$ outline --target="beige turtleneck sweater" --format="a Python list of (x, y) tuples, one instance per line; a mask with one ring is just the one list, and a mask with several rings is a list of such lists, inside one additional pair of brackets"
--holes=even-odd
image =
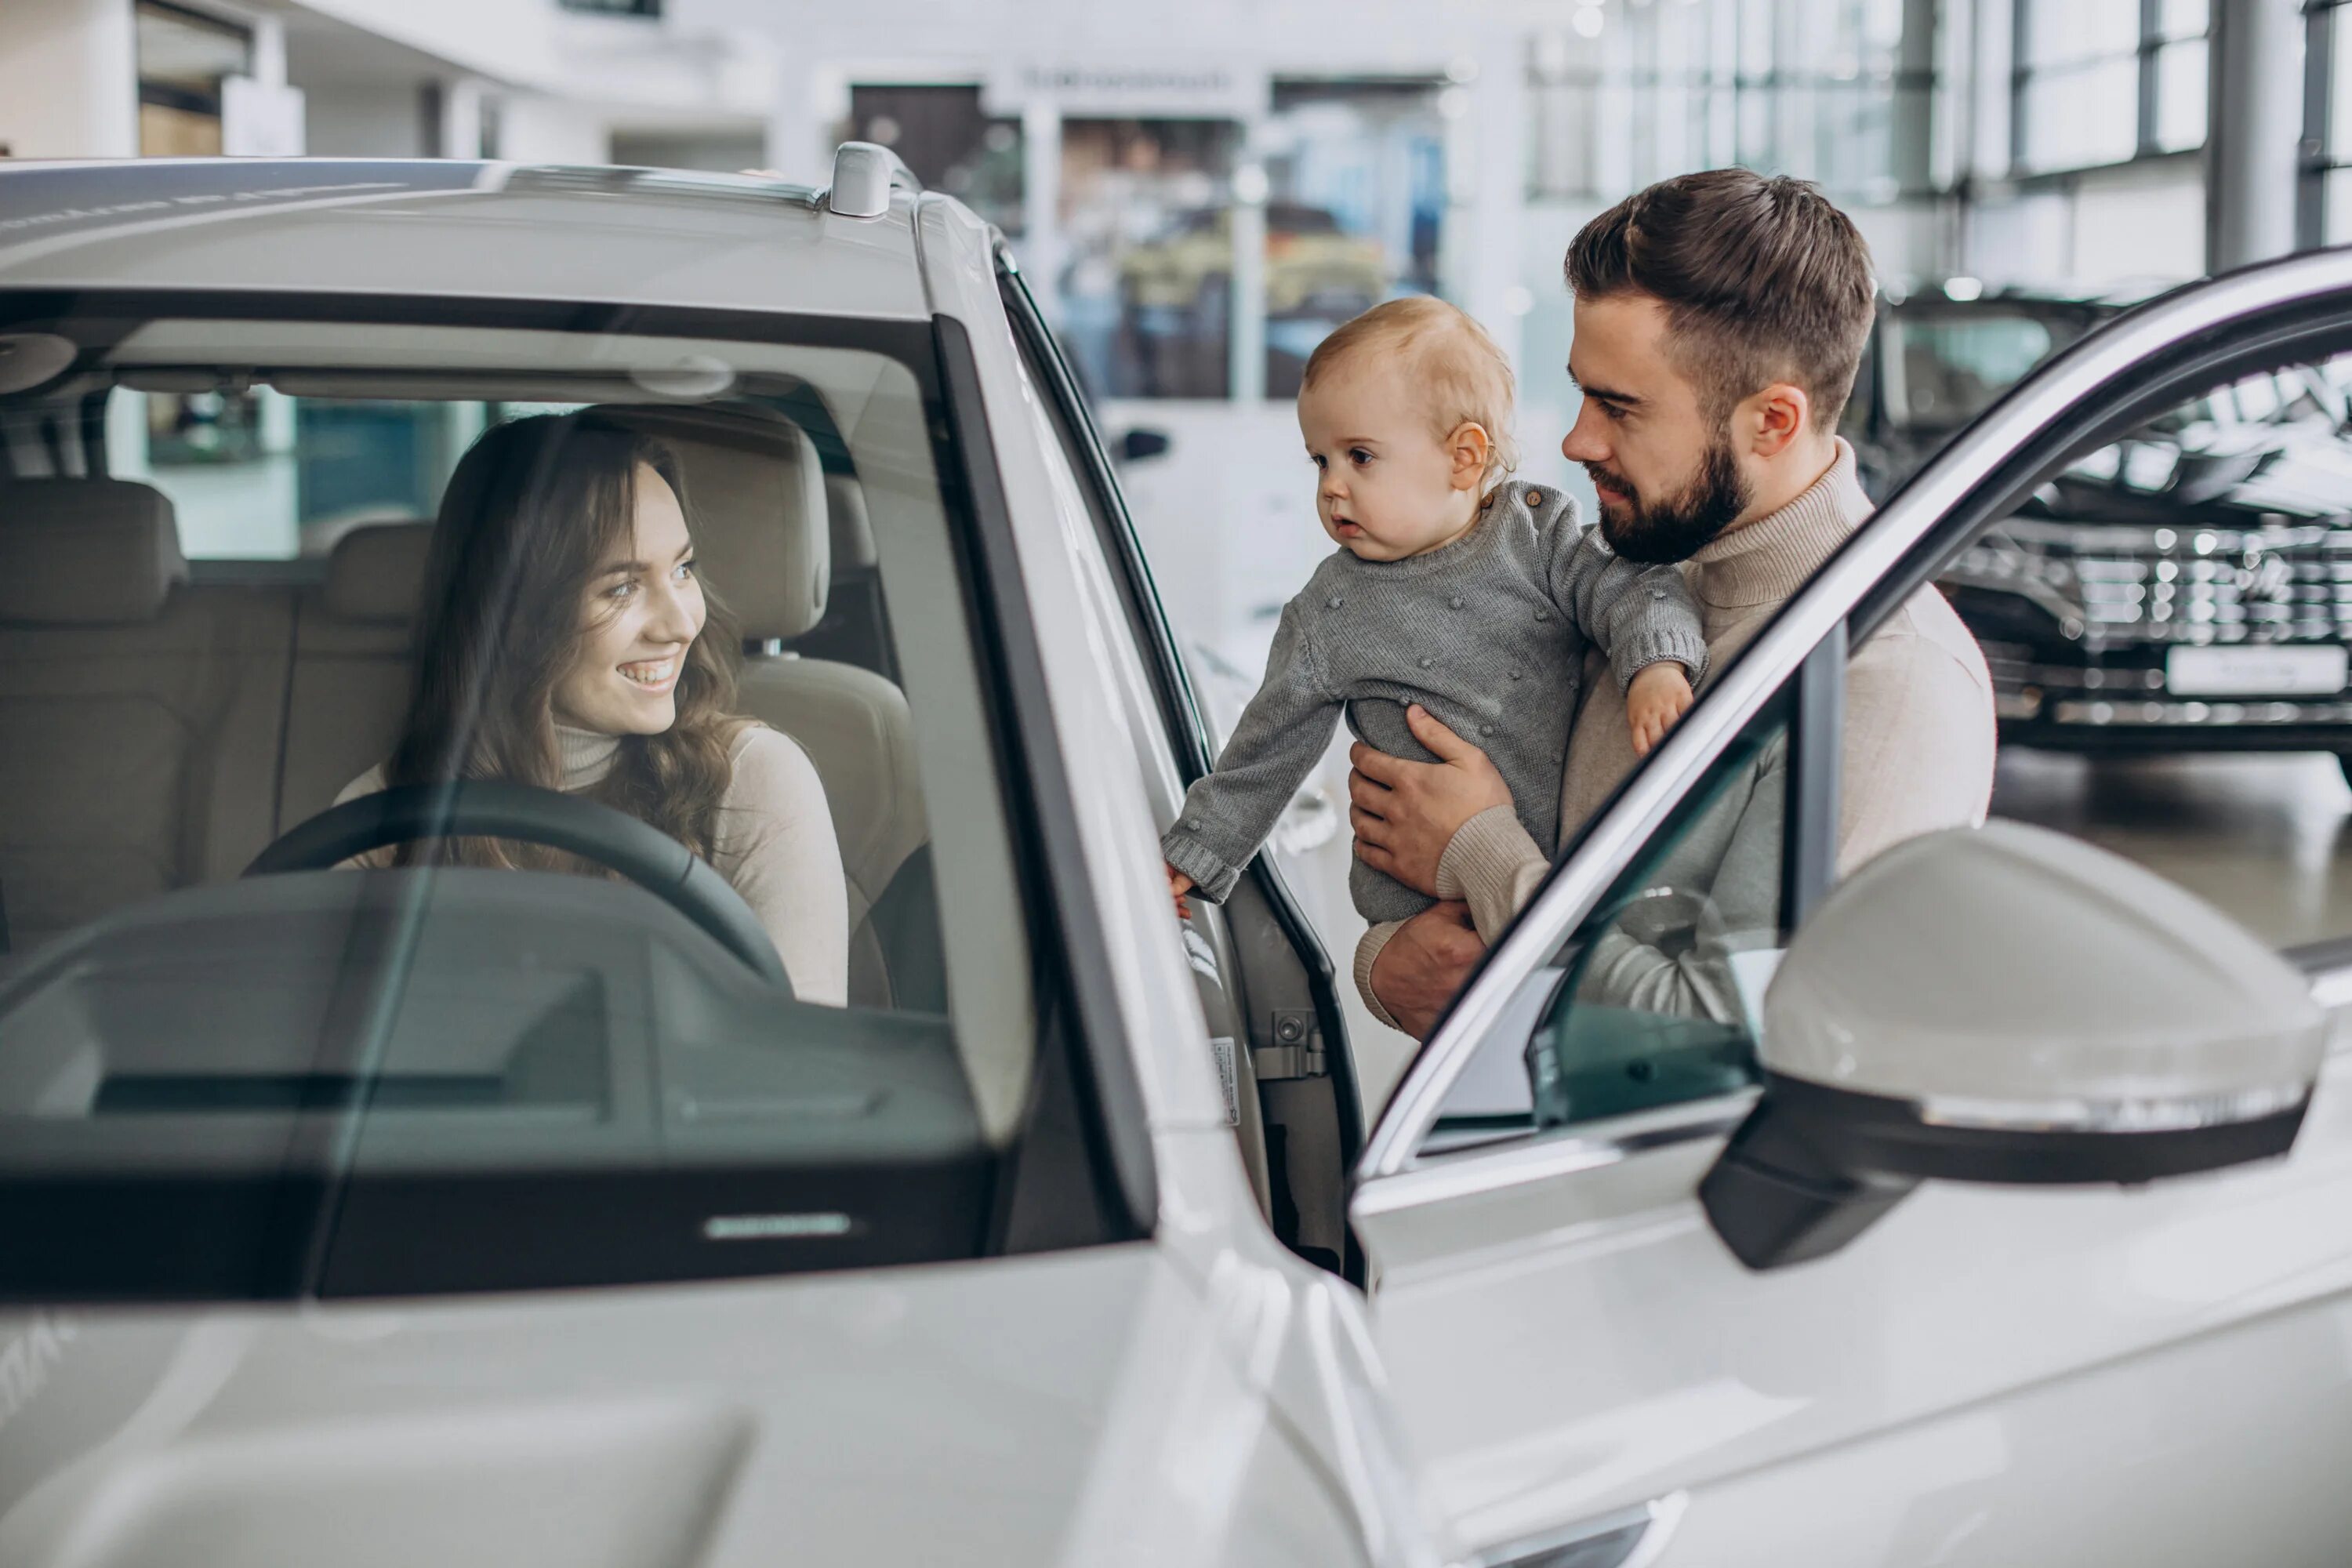
[[(711, 862), (751, 909), (774, 942), (799, 999), (837, 1006), (845, 1005), (848, 931), (845, 879), (830, 813), (819, 776), (806, 754), (790, 737), (755, 723), (745, 723), (733, 741), (730, 782), (721, 800)], [(619, 737), (556, 725), (564, 792), (576, 793), (595, 785), (609, 773), (621, 743)], [(384, 788), (380, 765), (345, 787), (335, 804)]]
[[(1974, 639), (1937, 590), (1918, 592), (1850, 657), (1845, 698), (1838, 869), (1841, 875), (1901, 840), (1934, 829), (1982, 823), (1991, 790), (1995, 727), (1990, 677)], [(1758, 937), (1777, 914), (1785, 760), (1784, 738), (1777, 740), (1659, 868), (1657, 881), (1704, 904), (1703, 926), (1722, 939), (1678, 957), (1621, 929), (1608, 933), (1588, 965), (1581, 993), (1645, 1010), (1734, 1018), (1737, 1000), (1707, 950)], [(1870, 514), (1850, 447), (1840, 438), (1833, 466), (1788, 506), (1717, 539), (1685, 563), (1685, 579), (1700, 609), (1710, 674), (1722, 668)], [(1466, 899), (1480, 935), (1491, 945), (1549, 871), (1551, 847), (1538, 846), (1508, 806), (1495, 806), (1466, 822), (1448, 843), (1438, 869), (1440, 896)], [(1622, 693), (1610, 680), (1586, 681), (1587, 698), (1571, 731), (1559, 822), (1565, 843), (1613, 791), (1635, 762)], [(1374, 1016), (1391, 1023), (1370, 989), (1370, 970), (1396, 924), (1370, 929), (1356, 952), (1357, 984)]]

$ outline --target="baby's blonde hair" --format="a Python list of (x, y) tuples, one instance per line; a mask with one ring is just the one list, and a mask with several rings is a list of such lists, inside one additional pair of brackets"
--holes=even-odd
[(1516, 468), (1518, 454), (1512, 432), (1516, 388), (1513, 372), (1499, 347), (1477, 321), (1457, 307), (1431, 296), (1409, 296), (1383, 302), (1340, 325), (1314, 350), (1303, 371), (1302, 392), (1345, 362), (1368, 354), (1378, 354), (1390, 367), (1411, 376), (1423, 401), (1435, 437), (1442, 440), (1465, 420), (1479, 424), (1489, 438), (1489, 456), (1482, 487), (1490, 488)]

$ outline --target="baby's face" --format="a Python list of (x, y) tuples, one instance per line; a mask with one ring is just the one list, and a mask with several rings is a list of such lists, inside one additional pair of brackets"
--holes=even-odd
[(1298, 398), (1297, 412), (1307, 453), (1318, 471), (1317, 505), (1322, 526), (1334, 540), (1363, 560), (1397, 560), (1437, 547), (1460, 535), (1473, 521), (1483, 464), (1463, 472), (1448, 445), (1433, 433), (1428, 414), (1415, 403), (1402, 376), (1376, 363), (1342, 364), (1336, 365)]

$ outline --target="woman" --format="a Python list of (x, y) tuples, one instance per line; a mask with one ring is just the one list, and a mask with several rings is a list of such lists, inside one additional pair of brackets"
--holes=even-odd
[[(461, 459), (443, 498), (426, 568), (415, 684), (404, 727), (389, 761), (345, 788), (340, 802), (388, 785), (498, 778), (583, 795), (640, 817), (709, 860), (746, 900), (773, 940), (799, 998), (837, 1005), (846, 1002), (846, 885), (823, 786), (805, 752), (791, 739), (732, 711), (740, 637), (730, 617), (698, 581), (677, 458), (656, 440), (589, 415), (530, 416), (489, 429)], [(470, 839), (438, 850), (407, 844), (385, 857), (394, 865), (436, 858), (511, 868), (591, 869), (569, 856), (534, 845)]]

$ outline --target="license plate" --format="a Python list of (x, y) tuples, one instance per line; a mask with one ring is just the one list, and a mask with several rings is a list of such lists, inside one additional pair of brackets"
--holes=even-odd
[(2347, 681), (2347, 649), (2340, 645), (2175, 647), (2167, 652), (2167, 686), (2171, 694), (2185, 696), (2274, 696), (2332, 695), (2342, 691)]

